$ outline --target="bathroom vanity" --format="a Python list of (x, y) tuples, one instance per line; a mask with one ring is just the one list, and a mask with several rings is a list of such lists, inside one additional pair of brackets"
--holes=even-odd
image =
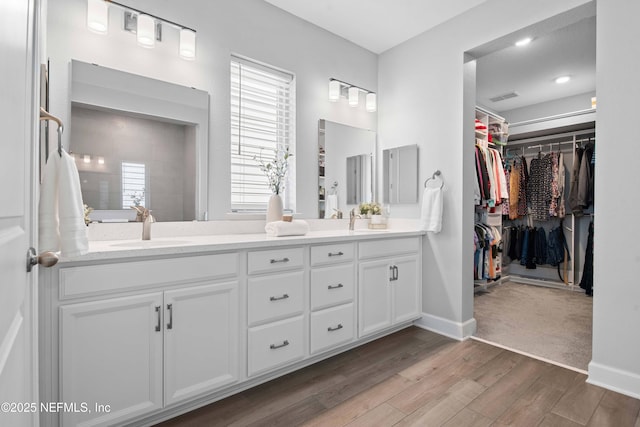
[(307, 236), (275, 238), (260, 234), (217, 235), (171, 238), (142, 241), (92, 241), (90, 254), (62, 261), (53, 268), (41, 271), (40, 325), (41, 335), (41, 401), (74, 404), (76, 409), (42, 415), (42, 426), (148, 425), (204, 405), (311, 364), (407, 326), (421, 316), (421, 272), (422, 231), (379, 232), (328, 230), (310, 232)]

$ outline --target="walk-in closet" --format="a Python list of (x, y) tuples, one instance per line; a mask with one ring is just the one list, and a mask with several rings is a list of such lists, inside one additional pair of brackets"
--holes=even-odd
[[(588, 19), (529, 41), (533, 47), (512, 46), (477, 59), (475, 132), (474, 157), (475, 174), (474, 191), (474, 235), (469, 237), (474, 246), (473, 275), (474, 314), (477, 324), (475, 338), (585, 372), (591, 357), (593, 289), (593, 239), (596, 210), (594, 206), (594, 176), (596, 172), (596, 113), (595, 82), (577, 89), (553, 81), (559, 73), (577, 65), (578, 59), (569, 55), (564, 58), (554, 53), (554, 45), (566, 47), (574, 42), (576, 50), (594, 52), (593, 57), (580, 64), (580, 72), (595, 71), (594, 18)], [(542, 75), (557, 92), (547, 91), (542, 85), (525, 87), (527, 81), (537, 81)], [(585, 80), (585, 76), (576, 73), (572, 78)]]

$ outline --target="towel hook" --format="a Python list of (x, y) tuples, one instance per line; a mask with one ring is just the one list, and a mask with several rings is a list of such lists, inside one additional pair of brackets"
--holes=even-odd
[[(58, 154), (62, 157), (62, 135), (64, 127), (62, 121), (48, 112), (42, 107), (40, 107), (40, 120), (52, 121), (56, 122), (58, 126), (57, 130), (58, 136)], [(46, 155), (48, 158), (48, 145), (46, 148)]]
[[(436, 170), (433, 174), (432, 177), (428, 178), (425, 182), (424, 185), (425, 189), (427, 187), (427, 183), (432, 180), (435, 180), (436, 178), (441, 176), (441, 172), (440, 170)], [(444, 184), (444, 183), (440, 177), (441, 183), (440, 188), (442, 188)]]

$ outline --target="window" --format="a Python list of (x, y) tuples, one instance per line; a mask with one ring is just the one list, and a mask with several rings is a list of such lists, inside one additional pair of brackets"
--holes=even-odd
[[(295, 117), (294, 98), (295, 85), (293, 75), (243, 59), (232, 57), (231, 64), (231, 207), (233, 211), (250, 211), (265, 210), (271, 193), (267, 179), (260, 170), (256, 159), (272, 159), (276, 153), (288, 148), (290, 152), (294, 153)], [(284, 192), (282, 196), (285, 209), (293, 209), (294, 162), (290, 162)]]
[(131, 206), (144, 206), (148, 208), (146, 204), (145, 189), (146, 176), (145, 165), (140, 163), (122, 162), (122, 209), (130, 209)]

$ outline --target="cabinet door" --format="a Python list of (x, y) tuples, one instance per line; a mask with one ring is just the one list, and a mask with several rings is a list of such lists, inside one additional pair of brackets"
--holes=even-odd
[(165, 405), (169, 405), (218, 388), (237, 381), (238, 377), (238, 339), (239, 335), (238, 324), (238, 282), (225, 283), (199, 286), (165, 292), (164, 306), (165, 354)]
[(389, 277), (390, 279), (390, 265), (387, 260), (360, 262), (359, 269), (358, 305), (359, 335), (361, 337), (367, 335), (392, 325)]
[(396, 268), (396, 273), (397, 279), (390, 282), (393, 295), (393, 324), (415, 319), (420, 316), (421, 308), (421, 294), (420, 289), (421, 283), (421, 278), (418, 260), (416, 256), (396, 258), (393, 263)]
[[(111, 425), (162, 408), (162, 293), (154, 293), (121, 298), (117, 298), (94, 302), (71, 304), (60, 308), (60, 324), (61, 402), (86, 402), (89, 411), (83, 412), (80, 406), (77, 411), (61, 411), (61, 425), (68, 426), (94, 426)], [(109, 405), (110, 411), (96, 411), (96, 405)]]

